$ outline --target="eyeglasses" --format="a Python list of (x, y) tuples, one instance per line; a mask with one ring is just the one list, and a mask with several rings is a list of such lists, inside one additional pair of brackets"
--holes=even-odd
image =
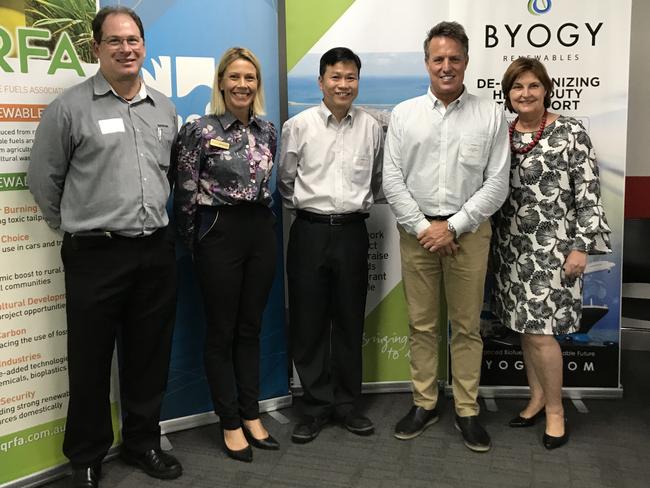
[(120, 48), (125, 41), (129, 47), (137, 47), (141, 45), (143, 41), (142, 37), (136, 36), (130, 36), (125, 38), (117, 37), (110, 37), (102, 39), (101, 41), (108, 45), (110, 48), (115, 49)]

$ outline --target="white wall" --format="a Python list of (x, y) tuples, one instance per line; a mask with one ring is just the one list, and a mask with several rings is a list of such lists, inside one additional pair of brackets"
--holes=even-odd
[[(650, 176), (650, 150), (648, 146), (648, 132), (650, 128), (650, 30), (647, 23), (650, 18), (650, 3), (646, 0), (632, 0), (632, 14), (630, 60), (630, 75), (627, 154), (627, 177), (634, 176)], [(607, 63), (606, 59), (602, 62)]]

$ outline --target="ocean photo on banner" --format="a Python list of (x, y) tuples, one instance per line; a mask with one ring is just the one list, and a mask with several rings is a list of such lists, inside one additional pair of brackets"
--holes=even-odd
[[(359, 94), (354, 104), (363, 107), (374, 113), (378, 111), (386, 114), (379, 119), (387, 122), (390, 112), (395, 105), (407, 99), (426, 94), (429, 82), (424, 66), (423, 54), (419, 52), (407, 53), (357, 53), (361, 59), (362, 65), (359, 81)], [(288, 77), (289, 113), (290, 117), (305, 109), (319, 104), (322, 98), (318, 83), (319, 63), (320, 55), (309, 53), (291, 71)]]

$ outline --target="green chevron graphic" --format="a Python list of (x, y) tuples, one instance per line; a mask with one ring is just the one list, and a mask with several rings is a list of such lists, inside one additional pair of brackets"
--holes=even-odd
[[(363, 364), (363, 382), (410, 381), (408, 329), (408, 317), (406, 304), (401, 281), (384, 298), (370, 314), (366, 317), (364, 331)], [(438, 374), (441, 379), (446, 378), (447, 364), (447, 341), (446, 334), (442, 333), (438, 352), (439, 362)], [(440, 313), (440, 320), (446, 320), (446, 308), (443, 297)]]
[(290, 71), (301, 59), (354, 2), (354, 0), (286, 0), (286, 20), (287, 70)]

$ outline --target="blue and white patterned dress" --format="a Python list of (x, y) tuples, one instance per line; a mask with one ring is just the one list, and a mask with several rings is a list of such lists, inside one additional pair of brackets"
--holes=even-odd
[[(610, 253), (609, 236), (610, 231), (601, 203), (598, 170), (592, 144), (582, 124), (574, 118), (560, 116), (557, 120), (547, 126), (538, 144), (527, 154), (512, 154), (509, 197), (493, 218), (495, 226), (492, 250), (495, 275), (495, 312), (504, 325), (518, 332), (536, 334), (565, 334), (575, 332), (580, 324), (582, 304), (582, 278), (568, 280), (561, 269), (567, 256), (573, 249), (592, 254)], [(523, 147), (532, 141), (534, 133), (521, 133), (513, 131), (513, 143), (514, 147)]]

